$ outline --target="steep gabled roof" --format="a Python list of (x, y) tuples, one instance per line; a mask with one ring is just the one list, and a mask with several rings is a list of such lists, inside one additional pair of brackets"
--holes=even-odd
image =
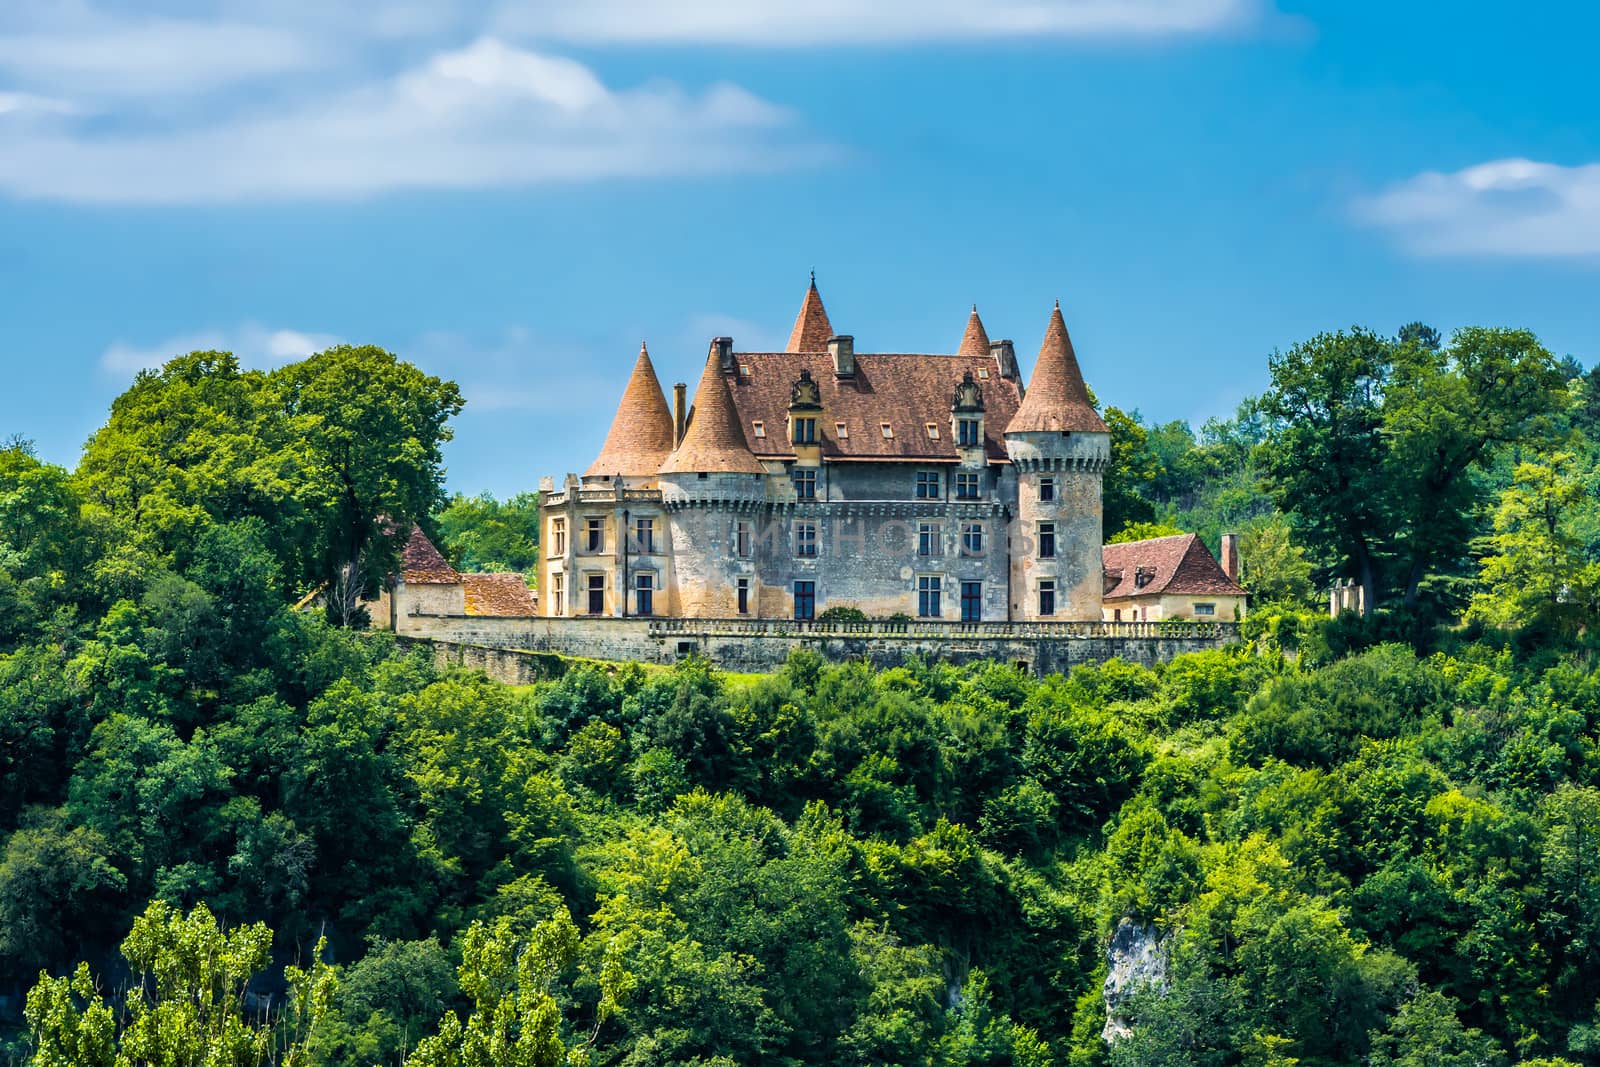
[[(1139, 541), (1104, 545), (1103, 550), (1103, 566), (1107, 576), (1106, 600), (1166, 594), (1245, 596), (1245, 591), (1227, 575), (1196, 534), (1182, 534)], [(1137, 582), (1141, 569), (1149, 578), (1142, 586)]]
[(764, 469), (750, 449), (726, 381), (721, 373), (719, 354), (713, 346), (698, 386), (688, 426), (682, 441), (660, 466), (660, 474), (696, 473), (763, 473)]
[(639, 354), (600, 454), (585, 472), (586, 476), (637, 476), (654, 475), (673, 448), (675, 435), (674, 422), (646, 348), (642, 342)]
[(1050, 320), (1044, 340), (1021, 406), (1005, 432), (1108, 432), (1105, 424), (1094, 410), (1058, 303)]
[(834, 334), (813, 276), (804, 298), (789, 339), (786, 352), (814, 352), (827, 350), (827, 343)]
[(464, 588), (464, 609), (467, 616), (531, 617), (538, 614), (537, 595), (527, 586), (523, 575), (518, 573), (472, 573), (461, 575)]
[(975, 304), (970, 314), (958, 351), (958, 355), (973, 358), (987, 358), (990, 354), (990, 341), (979, 315)]
[[(1003, 462), (1008, 458), (1001, 434), (1021, 401), (1016, 382), (1000, 378), (993, 358), (929, 354), (856, 353), (854, 376), (838, 379), (829, 353), (735, 353), (735, 373), (726, 379), (747, 444), (760, 458), (793, 458), (795, 454), (786, 430), (792, 387), (805, 370), (818, 385), (823, 408), (817, 427), (821, 454), (829, 460), (922, 460), (955, 462), (959, 458), (950, 425), (953, 394), (965, 373), (971, 373), (983, 394), (986, 456), (990, 462)], [(756, 422), (761, 422), (765, 437), (754, 436)], [(938, 438), (928, 436), (927, 425), (936, 427)], [(882, 424), (890, 425), (892, 437), (884, 437)], [(842, 421), (848, 435), (840, 437), (837, 426)]]
[(417, 525), (413, 525), (411, 532), (400, 553), (401, 580), (407, 584), (454, 584), (460, 581), (460, 575), (451, 566), (442, 554)]

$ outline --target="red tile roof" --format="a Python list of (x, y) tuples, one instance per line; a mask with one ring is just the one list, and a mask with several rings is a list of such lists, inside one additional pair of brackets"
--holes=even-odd
[(990, 341), (978, 313), (976, 305), (974, 305), (968, 320), (957, 354), (961, 356), (975, 358), (988, 358), (990, 354)]
[(600, 454), (585, 472), (586, 476), (609, 476), (617, 474), (632, 476), (654, 475), (673, 448), (675, 435), (674, 422), (646, 348), (642, 343), (639, 355)]
[[(1245, 596), (1245, 591), (1227, 576), (1212, 554), (1195, 534), (1183, 534), (1159, 538), (1103, 546), (1103, 566), (1107, 576), (1105, 600), (1164, 594), (1215, 595)], [(1149, 576), (1142, 586), (1137, 580), (1141, 569)]]
[(401, 578), (406, 584), (453, 584), (460, 581), (460, 576), (418, 526), (413, 525), (411, 533), (400, 554)]
[(1093, 409), (1058, 302), (1052, 316), (1022, 404), (1011, 424), (1005, 428), (1007, 432), (1054, 432), (1061, 431), (1106, 433), (1108, 428)]
[(471, 573), (460, 575), (464, 588), (465, 613), (470, 616), (500, 616), (523, 617), (535, 616), (538, 612), (537, 596), (527, 585), (523, 575), (516, 573)]
[(834, 334), (813, 277), (804, 298), (788, 342), (787, 351), (794, 352), (826, 351), (828, 341)]
[[(986, 350), (982, 358), (952, 355), (857, 353), (854, 377), (837, 379), (829, 353), (735, 353), (736, 373), (726, 379), (748, 447), (763, 458), (792, 458), (795, 453), (788, 439), (787, 419), (793, 385), (806, 370), (820, 388), (823, 410), (817, 426), (823, 456), (831, 460), (863, 459), (957, 461), (950, 419), (954, 389), (970, 371), (981, 390), (985, 408), (985, 448), (990, 463), (1007, 461), (1002, 433), (1022, 402), (1015, 382), (1000, 378), (997, 365)], [(765, 437), (754, 437), (754, 422), (762, 422)], [(843, 421), (848, 436), (841, 438), (835, 426)], [(936, 440), (926, 433), (930, 422), (939, 432)], [(894, 436), (885, 438), (881, 424), (888, 423)]]
[[(764, 469), (750, 449), (726, 381), (721, 373), (719, 353), (713, 345), (695, 395), (690, 420), (682, 441), (660, 467), (660, 473), (763, 473)], [(817, 358), (829, 363), (831, 376), (831, 362), (825, 352)], [(784, 399), (787, 406), (787, 385)]]

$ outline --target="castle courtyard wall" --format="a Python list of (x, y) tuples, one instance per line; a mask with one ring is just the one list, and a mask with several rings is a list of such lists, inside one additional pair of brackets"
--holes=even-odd
[(691, 655), (703, 656), (724, 671), (765, 672), (780, 668), (794, 650), (812, 649), (832, 661), (864, 659), (880, 669), (900, 665), (915, 657), (961, 663), (992, 660), (1017, 664), (1034, 673), (1045, 674), (1117, 658), (1151, 667), (1185, 653), (1220, 648), (1237, 639), (1237, 627), (1224, 623), (1135, 623), (955, 624), (938, 622), (805, 624), (768, 620), (728, 620), (430, 616), (414, 615), (402, 620), (399, 636), (430, 641), (441, 661), (463, 663), (516, 685), (541, 677), (540, 659), (554, 655), (666, 665)]

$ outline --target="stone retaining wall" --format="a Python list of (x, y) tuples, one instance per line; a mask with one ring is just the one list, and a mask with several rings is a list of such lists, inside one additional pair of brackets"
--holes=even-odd
[(1219, 648), (1237, 639), (1237, 626), (1226, 623), (1159, 622), (1151, 623), (989, 623), (967, 624), (913, 622), (801, 623), (778, 620), (722, 620), (433, 616), (411, 615), (400, 620), (398, 636), (433, 642), (443, 660), (477, 667), (511, 684), (525, 684), (549, 673), (549, 654), (668, 665), (687, 655), (702, 655), (726, 671), (763, 672), (778, 669), (795, 649), (811, 648), (831, 660), (866, 659), (879, 668), (900, 665), (913, 656), (959, 663), (988, 660), (1016, 663), (1040, 675), (1065, 670), (1076, 665), (1116, 658), (1151, 666), (1183, 653)]

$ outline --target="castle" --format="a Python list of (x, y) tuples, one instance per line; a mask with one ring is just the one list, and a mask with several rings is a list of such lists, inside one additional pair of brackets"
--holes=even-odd
[(1101, 479), (1109, 458), (1109, 433), (1091, 402), (1059, 305), (1052, 311), (1030, 382), (1023, 384), (1011, 340), (990, 340), (974, 307), (955, 354), (857, 353), (852, 336), (834, 332), (813, 277), (784, 352), (738, 352), (728, 337), (714, 338), (690, 408), (684, 385), (675, 385), (670, 409), (647, 351), (642, 347), (599, 455), (583, 474), (543, 484), (539, 615), (671, 619), (814, 619), (830, 608), (857, 610), (868, 618), (966, 622), (1099, 622), (1103, 616)]

